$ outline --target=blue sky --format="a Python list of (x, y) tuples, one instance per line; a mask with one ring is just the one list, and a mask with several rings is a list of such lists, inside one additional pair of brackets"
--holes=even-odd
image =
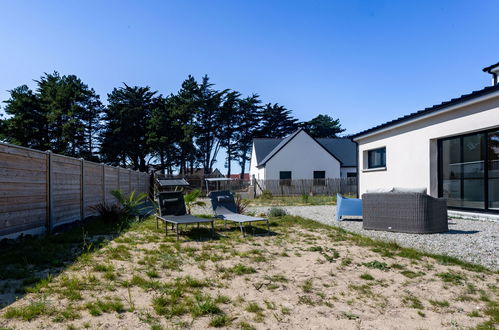
[(340, 120), (347, 133), (354, 133), (400, 116), (483, 87), (490, 84), (490, 76), (480, 71), (483, 67), (499, 61), (499, 47), (496, 14), (499, 10), (499, 1), (209, 1), (4, 1), (0, 2), (0, 24), (0, 100), (8, 99), (8, 90), (25, 83), (31, 86), (42, 73), (56, 70), (63, 74), (75, 74), (99, 93), (104, 101), (108, 92), (123, 82), (134, 85), (148, 85), (164, 94), (175, 92), (189, 73), (198, 78), (207, 73), (218, 88), (233, 88), (245, 94), (258, 93), (264, 102), (277, 102), (291, 109), (300, 120), (308, 120), (319, 114), (328, 114)]

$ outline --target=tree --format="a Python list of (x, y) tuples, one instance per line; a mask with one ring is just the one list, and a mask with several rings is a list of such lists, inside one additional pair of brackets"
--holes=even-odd
[(99, 122), (102, 108), (98, 95), (78, 78), (74, 75), (61, 76), (56, 72), (50, 74), (46, 74), (36, 81), (38, 85), (37, 94), (41, 107), (46, 115), (50, 145), (52, 151), (75, 157), (84, 157), (91, 158), (93, 151), (97, 132), (99, 128), (97, 124)]
[(200, 160), (205, 174), (209, 174), (212, 170), (218, 153), (220, 149), (220, 141), (219, 136), (221, 129), (220, 123), (217, 121), (220, 117), (221, 104), (224, 97), (228, 90), (218, 91), (212, 88), (213, 84), (209, 82), (209, 78), (206, 74), (202, 79), (197, 97), (197, 103), (198, 107), (195, 113), (195, 131), (196, 135), (195, 140), (200, 152)]
[(106, 123), (102, 138), (102, 148), (101, 152), (105, 160), (110, 163), (126, 165), (129, 160), (134, 170), (147, 171), (146, 157), (150, 154), (151, 149), (147, 142), (147, 131), (149, 122), (154, 108), (158, 106), (156, 95), (156, 91), (153, 91), (148, 87), (129, 86), (124, 83), (124, 87), (116, 88), (108, 95), (108, 104), (104, 118)]
[(236, 151), (238, 159), (238, 162), (241, 168), (240, 178), (243, 179), (244, 177), (246, 162), (250, 160), (250, 156), (253, 138), (259, 133), (260, 129), (261, 111), (260, 100), (258, 94), (254, 94), (239, 101), (239, 110), (238, 117), (239, 119), (238, 128), (236, 132)]
[(37, 85), (36, 93), (24, 85), (10, 91), (10, 97), (4, 110), (10, 117), (4, 121), (4, 135), (6, 141), (24, 146), (42, 150), (50, 149), (55, 152), (75, 157), (84, 157), (88, 159), (94, 159), (93, 152), (96, 147), (95, 141), (99, 128), (99, 124), (102, 107), (98, 95), (78, 78), (74, 75), (62, 76), (55, 72), (51, 74), (46, 74), (36, 81)]
[(237, 145), (236, 134), (239, 129), (240, 119), (240, 93), (236, 91), (232, 91), (227, 93), (221, 107), (217, 121), (219, 123), (218, 138), (219, 138), (221, 147), (225, 148), (227, 154), (226, 158), (227, 168), (227, 175), (230, 176), (231, 172), (231, 163), (233, 159), (237, 157)]
[(36, 94), (30, 89), (25, 84), (9, 91), (10, 97), (6, 102), (5, 113), (11, 116), (3, 121), (3, 133), (5, 141), (23, 146), (42, 150), (46, 150), (50, 149), (48, 133), (48, 126), (46, 110), (41, 107), (39, 100)]
[(282, 138), (290, 134), (298, 129), (299, 125), (297, 120), (291, 116), (291, 111), (280, 105), (276, 103), (272, 105), (273, 104), (267, 103), (262, 110), (261, 117), (262, 118), (260, 130), (257, 132), (258, 137), (267, 138)]
[(303, 126), (312, 137), (317, 138), (335, 138), (341, 133), (345, 131), (341, 126), (339, 119), (334, 119), (328, 115), (318, 115), (318, 116), (309, 121), (302, 124)]
[(186, 174), (188, 168), (187, 163), (190, 163), (191, 173), (197, 160), (198, 155), (198, 151), (194, 143), (195, 130), (194, 115), (198, 108), (198, 103), (197, 96), (199, 92), (199, 88), (195, 79), (190, 74), (187, 79), (182, 83), (181, 88), (177, 94), (170, 97), (172, 104), (172, 111), (177, 125), (180, 130), (180, 138), (178, 142), (179, 148), (179, 172), (182, 174)]
[(158, 105), (152, 111), (150, 120), (148, 124), (147, 143), (150, 147), (153, 153), (157, 154), (160, 160), (161, 173), (165, 174), (165, 169), (171, 175), (173, 172), (173, 167), (178, 161), (178, 143), (182, 138), (182, 133), (174, 114), (174, 105), (172, 97), (168, 98), (159, 97), (157, 101)]

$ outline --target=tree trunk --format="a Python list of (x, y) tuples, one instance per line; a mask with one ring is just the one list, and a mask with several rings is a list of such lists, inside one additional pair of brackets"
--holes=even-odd
[(227, 177), (231, 178), (230, 177), (231, 173), (231, 153), (230, 144), (228, 144), (227, 153)]
[(160, 150), (160, 156), (161, 172), (164, 176), (165, 174), (165, 159), (163, 150)]
[(241, 168), (240, 179), (242, 180), (244, 179), (245, 167), (246, 159), (243, 155), (243, 157), (241, 161)]

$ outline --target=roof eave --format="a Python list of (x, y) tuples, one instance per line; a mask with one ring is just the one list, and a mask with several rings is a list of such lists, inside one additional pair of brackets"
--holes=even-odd
[[(441, 104), (430, 107), (425, 111), (425, 109), (412, 115), (408, 115), (406, 116), (361, 132), (351, 136), (352, 140), (356, 142), (362, 139), (399, 127), (427, 118), (460, 108), (466, 106), (499, 96), (499, 85), (494, 85), (496, 86), (487, 87), (481, 90), (473, 92), (469, 94), (461, 96), (460, 98), (445, 102), (446, 104)], [(472, 95), (476, 93), (480, 93), (477, 95)]]
[(415, 122), (451, 111), (462, 107), (467, 106), (490, 99), (494, 98), (499, 96), (499, 90), (496, 91), (457, 103), (445, 106), (440, 109), (409, 118), (405, 120), (398, 122), (394, 122), (393, 124), (370, 131), (366, 131), (364, 135), (362, 132), (352, 136), (352, 140), (356, 142), (362, 139), (375, 135), (400, 127), (407, 125), (411, 123)]

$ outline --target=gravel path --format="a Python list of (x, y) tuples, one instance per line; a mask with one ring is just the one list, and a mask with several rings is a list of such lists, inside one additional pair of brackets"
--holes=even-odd
[[(387, 241), (394, 241), (405, 247), (409, 247), (432, 253), (448, 255), (470, 262), (480, 264), (495, 270), (499, 270), (499, 222), (457, 219), (452, 219), (449, 223), (449, 227), (450, 231), (448, 233), (424, 235), (376, 231), (362, 229), (362, 221), (344, 221), (338, 222), (334, 220), (335, 212), (335, 206), (288, 206), (283, 208), (289, 214), (311, 219), (370, 237)], [(266, 213), (271, 207), (252, 207), (248, 210), (257, 213)]]

